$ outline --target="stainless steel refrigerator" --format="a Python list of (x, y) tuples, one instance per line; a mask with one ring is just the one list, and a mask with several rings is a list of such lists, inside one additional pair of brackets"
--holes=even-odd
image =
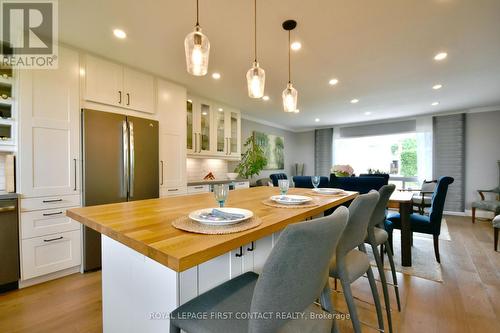
[[(159, 144), (158, 121), (93, 110), (82, 109), (82, 128), (83, 184), (83, 206), (89, 206), (139, 200), (155, 198), (159, 198)], [(84, 245), (84, 271), (95, 270), (101, 268), (101, 239), (100, 234), (85, 226), (83, 235)]]

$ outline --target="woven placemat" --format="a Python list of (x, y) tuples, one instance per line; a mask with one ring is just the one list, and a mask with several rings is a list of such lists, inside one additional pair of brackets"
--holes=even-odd
[(236, 224), (231, 225), (221, 226), (205, 225), (191, 219), (187, 216), (182, 216), (172, 221), (172, 226), (176, 228), (181, 230), (195, 233), (216, 235), (217, 234), (226, 234), (235, 233), (243, 231), (254, 228), (260, 225), (262, 221), (259, 217), (255, 216), (249, 219)]
[(270, 199), (266, 199), (262, 201), (263, 204), (269, 206), (277, 208), (290, 208), (294, 209), (301, 208), (308, 208), (318, 206), (317, 200), (313, 197), (311, 202), (310, 202), (298, 205), (288, 205), (280, 204)]

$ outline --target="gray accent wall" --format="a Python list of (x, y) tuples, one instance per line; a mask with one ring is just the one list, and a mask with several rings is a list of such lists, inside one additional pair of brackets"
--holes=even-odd
[(467, 114), (466, 135), (466, 191), (465, 196), (466, 206), (466, 210), (470, 210), (472, 202), (480, 199), (477, 189), (490, 189), (499, 185), (499, 172), (496, 160), (500, 160), (500, 110), (491, 112), (471, 113)]
[(465, 208), (465, 118), (465, 114), (454, 114), (456, 115), (438, 116), (434, 117), (433, 132), (434, 149), (433, 168), (433, 173), (435, 180), (442, 176), (450, 176), (454, 178), (454, 183), (449, 187), (446, 199), (445, 211), (463, 212)]
[[(293, 132), (252, 121), (243, 118), (241, 123), (242, 139), (242, 149), (244, 149), (243, 145), (247, 138), (252, 135), (253, 131), (257, 131), (284, 137), (284, 157), (285, 163), (283, 170), (263, 170), (259, 175), (252, 178), (250, 183), (254, 183), (257, 179), (269, 177), (270, 174), (277, 173), (285, 173), (289, 176), (293, 176), (293, 167), (295, 163), (305, 163), (304, 174), (307, 175), (312, 175), (314, 172), (314, 131), (300, 132)], [(238, 163), (236, 162), (230, 162), (228, 166), (229, 172), (232, 172)]]

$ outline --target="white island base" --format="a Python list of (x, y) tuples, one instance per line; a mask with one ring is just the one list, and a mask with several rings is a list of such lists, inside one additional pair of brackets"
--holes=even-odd
[(239, 248), (181, 272), (177, 272), (102, 234), (102, 296), (103, 318), (103, 333), (169, 332), (169, 314), (180, 305), (216, 286), (247, 271), (255, 271), (259, 274), (280, 233), (276, 233), (263, 238), (242, 247), (242, 256), (236, 256), (241, 253)]

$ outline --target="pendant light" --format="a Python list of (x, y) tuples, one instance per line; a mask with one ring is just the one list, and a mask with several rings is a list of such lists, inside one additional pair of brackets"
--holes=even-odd
[(283, 22), (282, 26), (288, 33), (288, 83), (285, 89), (282, 94), (283, 104), (284, 111), (287, 112), (298, 113), (297, 104), (297, 98), (298, 94), (297, 90), (293, 86), (291, 80), (291, 56), (290, 51), (291, 53), (290, 36), (291, 32), (297, 25), (296, 21), (292, 20), (288, 20)]
[(191, 74), (195, 76), (203, 76), (207, 74), (209, 57), (210, 44), (207, 36), (202, 33), (201, 28), (199, 24), (199, 5), (198, 0), (196, 2), (196, 23), (194, 31), (187, 35), (184, 42), (186, 59), (187, 71)]
[(259, 98), (263, 97), (264, 93), (265, 81), (265, 73), (264, 69), (260, 68), (257, 59), (257, 0), (254, 0), (254, 61), (252, 67), (248, 71), (246, 75), (248, 91), (249, 98)]

